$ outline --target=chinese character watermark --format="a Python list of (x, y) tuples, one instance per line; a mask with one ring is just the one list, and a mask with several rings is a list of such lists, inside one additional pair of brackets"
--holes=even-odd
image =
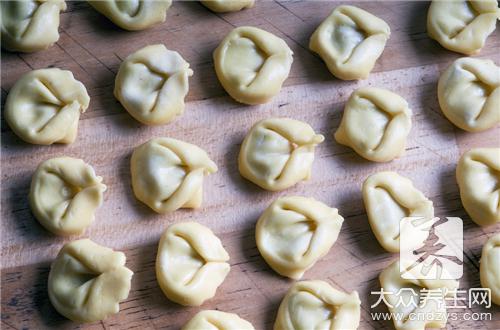
[[(432, 289), (422, 288), (417, 291), (412, 288), (400, 288), (397, 292), (385, 291), (382, 287), (380, 291), (371, 291), (371, 295), (377, 295), (378, 299), (370, 308), (375, 308), (382, 302), (389, 307), (393, 308), (406, 307), (412, 306), (422, 308), (430, 301), (436, 301), (438, 305), (445, 303), (448, 308), (472, 308), (476, 306), (482, 306), (486, 308), (491, 308), (491, 290), (488, 288), (471, 288), (467, 290), (463, 289), (458, 289), (438, 288)], [(398, 299), (390, 299), (397, 302), (392, 306), (388, 301), (386, 297), (396, 295)]]
[(432, 279), (451, 280), (460, 279), (463, 274), (463, 231), (462, 220), (457, 217), (449, 217), (442, 219), (438, 218), (428, 219), (420, 217), (405, 217), (400, 223), (400, 267), (401, 277), (405, 279)]
[(471, 288), (469, 291), (469, 308), (472, 308), (475, 304), (484, 306), (486, 308), (490, 308), (491, 306), (491, 292), (490, 288)]

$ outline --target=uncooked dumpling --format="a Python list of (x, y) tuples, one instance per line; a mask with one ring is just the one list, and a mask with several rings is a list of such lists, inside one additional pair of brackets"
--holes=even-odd
[(59, 235), (72, 235), (81, 233), (94, 221), (96, 209), (103, 203), (103, 193), (107, 188), (102, 182), (102, 178), (96, 175), (93, 168), (80, 159), (65, 157), (60, 157), (47, 160), (40, 164), (33, 176), (30, 191), (30, 207), (37, 220), (48, 230)]
[(310, 41), (309, 48), (320, 56), (326, 64), (331, 73), (335, 76), (343, 80), (366, 79), (373, 68), (376, 61), (380, 56), (390, 35), (390, 29), (386, 22), (366, 11), (353, 6), (343, 5), (336, 8), (330, 15), (317, 29), (311, 37)]
[(256, 241), (258, 249), (268, 264), (279, 274), (295, 279), (300, 279), (306, 270), (310, 268), (321, 258), (326, 255), (338, 237), (344, 219), (338, 213), (337, 209), (331, 208), (315, 199), (297, 196), (281, 197), (272, 203), (264, 212), (257, 222), (256, 231)]
[(446, 117), (454, 124), (460, 128), (472, 132), (483, 131), (493, 127), (500, 123), (500, 67), (496, 66), (493, 61), (473, 58), (460, 58), (451, 64), (441, 76), (438, 85), (438, 96), (441, 109)]
[(427, 31), (430, 37), (436, 40), (444, 47), (453, 51), (469, 55), (478, 53), (485, 44), (487, 37), (495, 30), (497, 21), (500, 17), (500, 12), (497, 0), (481, 0), (477, 1), (451, 0), (433, 0), (429, 8), (427, 18)]
[(158, 44), (145, 47), (128, 56), (121, 65), (115, 80), (114, 95), (131, 115), (137, 120), (148, 125), (154, 125), (165, 124), (171, 121), (178, 115), (182, 114), (184, 110), (184, 99), (189, 89), (188, 79), (193, 73), (188, 64), (179, 53), (169, 50), (162, 44)]
[[(382, 288), (385, 293), (384, 298), (391, 306), (387, 306), (391, 315), (402, 315), (401, 319), (393, 317), (394, 327), (398, 330), (424, 330), (428, 328), (445, 328), (447, 321), (443, 315), (446, 315), (446, 303), (445, 296), (451, 297), (458, 288), (460, 282), (453, 280), (421, 279), (405, 279), (401, 277), (399, 261), (396, 261), (383, 270), (379, 277), (380, 283)], [(415, 315), (425, 315), (425, 317), (407, 317), (411, 312)], [(432, 293), (426, 294), (425, 290), (429, 291), (432, 290)], [(402, 299), (405, 303), (397, 303)]]
[(253, 7), (254, 3), (254, 0), (199, 0), (203, 5), (213, 11), (218, 13), (233, 12), (238, 11), (244, 9)]
[(314, 280), (316, 281), (301, 281), (296, 283), (291, 287), (282, 301), (279, 308), (277, 318), (274, 325), (274, 330), (295, 330), (318, 329), (341, 330), (351, 329), (355, 330), (359, 326), (360, 318), (360, 300), (357, 292), (345, 293), (334, 288), (324, 281)]
[(266, 31), (254, 27), (242, 26), (234, 29), (227, 35), (214, 52), (213, 56), (217, 77), (224, 88), (232, 98), (239, 102), (247, 104), (261, 104), (267, 102), (280, 91), (283, 83), (288, 76), (293, 59), (293, 53), (284, 40)]
[(237, 315), (233, 313), (229, 313), (223, 312), (216, 310), (205, 310), (198, 313), (187, 323), (183, 326), (182, 330), (255, 330), (251, 323), (241, 318)]
[(158, 213), (172, 212), (180, 208), (196, 208), (200, 207), (202, 200), (203, 177), (217, 171), (217, 167), (204, 150), (194, 145), (171, 138), (153, 138), (135, 149), (131, 158), (131, 167), (132, 185), (135, 196), (141, 201)]
[(61, 143), (68, 144), (73, 142), (76, 138), (80, 115), (88, 108), (90, 99), (84, 85), (76, 80), (70, 71), (54, 68), (31, 71), (21, 77), (10, 90), (5, 105), (5, 119), (11, 128), (20, 138), (29, 143), (47, 145), (55, 143)]
[(126, 30), (143, 30), (165, 21), (167, 11), (172, 4), (172, 0), (88, 0), (90, 5), (117, 25)]
[(483, 246), (480, 264), (480, 278), (482, 287), (491, 289), (491, 300), (496, 304), (500, 306), (500, 232), (491, 237)]
[(60, 20), (60, 12), (66, 9), (66, 4), (64, 0), (50, 0), (40, 1), (28, 0), (6, 1), (0, 1), (1, 15), (1, 46), (5, 49), (12, 51), (33, 52), (46, 49), (58, 41), (59, 37), (58, 31)]
[(500, 148), (479, 148), (472, 149), (462, 155), (458, 163), (456, 172), (456, 176), (463, 206), (473, 221), (481, 226), (485, 226), (494, 225), (500, 221)]
[(229, 256), (223, 247), (221, 242), (209, 228), (194, 222), (186, 222), (169, 226), (162, 236), (159, 244), (156, 262), (156, 274), (158, 282), (165, 295), (171, 300), (185, 306), (199, 306), (206, 300), (213, 297), (217, 289), (230, 271)]
[(254, 125), (244, 140), (240, 150), (238, 161), (240, 174), (254, 183), (267, 190), (276, 191), (288, 188), (303, 180), (309, 179), (313, 160), (315, 147), (324, 140), (323, 136), (315, 133), (309, 125), (303, 122), (287, 118), (270, 118), (261, 121)]
[[(363, 199), (371, 228), (377, 239), (384, 249), (390, 252), (400, 252), (400, 224), (402, 219), (406, 217), (422, 217), (425, 222), (434, 218), (434, 214), (433, 203), (423, 195), (420, 191), (415, 188), (410, 180), (394, 172), (379, 172), (368, 177), (363, 184), (362, 192), (363, 194)], [(406, 246), (418, 248), (429, 235), (429, 231), (417, 230), (412, 234), (407, 236), (413, 238), (413, 243), (406, 242)]]
[(116, 252), (109, 248), (99, 245), (88, 239), (82, 239), (65, 244), (52, 264), (48, 281), (48, 292), (50, 300), (57, 311), (66, 317), (77, 322), (93, 322), (102, 320), (111, 315), (119, 312), (119, 303), (127, 298), (130, 290), (133, 272), (125, 266), (126, 258), (124, 253)]
[(370, 87), (366, 87), (355, 90), (351, 95), (345, 106), (343, 117), (339, 127), (335, 133), (335, 138), (338, 143), (351, 147), (361, 156), (369, 160), (379, 162), (386, 162), (394, 159), (400, 156), (404, 151), (407, 137), (411, 128), (411, 112), (406, 101), (400, 96), (394, 93), (384, 89)]

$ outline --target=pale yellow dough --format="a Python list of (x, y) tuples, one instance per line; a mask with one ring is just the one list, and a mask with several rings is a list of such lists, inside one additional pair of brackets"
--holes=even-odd
[(457, 165), (456, 176), (460, 191), (460, 194), (463, 206), (473, 221), (480, 226), (486, 226), (493, 225), (500, 222), (500, 148), (477, 148), (470, 150), (462, 155)]
[(241, 318), (236, 314), (223, 312), (215, 310), (204, 310), (199, 312), (187, 323), (182, 327), (182, 330), (254, 330), (253, 325), (249, 322)]
[(454, 124), (460, 128), (470, 132), (476, 132), (483, 131), (498, 125), (500, 122), (500, 67), (496, 66), (493, 61), (473, 58), (461, 58), (452, 63), (441, 76), (438, 85), (438, 95), (440, 107), (447, 118)]
[(166, 296), (172, 301), (185, 306), (198, 306), (215, 295), (217, 289), (222, 283), (230, 270), (229, 256), (223, 247), (221, 242), (209, 228), (194, 222), (186, 222), (169, 226), (162, 236), (159, 244), (156, 262), (156, 274), (159, 285)]
[(488, 36), (495, 30), (497, 21), (500, 17), (500, 11), (496, 0), (465, 1), (461, 0), (433, 0), (429, 8), (427, 18), (427, 31), (429, 36), (434, 39), (447, 49), (457, 52), (469, 55), (478, 53), (484, 45)]
[(88, 108), (90, 99), (84, 85), (75, 79), (70, 71), (54, 68), (31, 71), (22, 76), (15, 84), (8, 94), (5, 106), (5, 119), (15, 134), (28, 143), (47, 145), (55, 143), (72, 143), (76, 138), (80, 114)]
[(221, 84), (231, 97), (239, 102), (252, 105), (266, 103), (281, 90), (282, 85), (289, 73), (293, 59), (293, 53), (284, 40), (268, 32), (254, 27), (245, 26), (236, 28), (227, 35), (214, 52), (213, 56), (216, 74)]
[(178, 115), (182, 114), (184, 110), (184, 99), (188, 91), (188, 77), (192, 76), (193, 72), (189, 67), (189, 63), (184, 60), (179, 53), (169, 50), (162, 44), (158, 44), (145, 47), (128, 56), (121, 65), (115, 80), (114, 95), (131, 115), (137, 120), (148, 125), (156, 125), (165, 124), (171, 121)]
[(18, 1), (0, 1), (1, 15), (1, 42), (2, 48), (12, 51), (33, 52), (46, 49), (58, 41), (59, 37), (58, 31), (60, 20), (60, 12), (66, 10), (66, 4), (64, 0), (44, 0), (38, 1), (28, 0)]
[(102, 178), (96, 175), (93, 168), (80, 159), (65, 157), (48, 159), (39, 165), (32, 178), (29, 197), (31, 210), (39, 222), (48, 230), (57, 235), (68, 235), (81, 234), (94, 221), (96, 209), (103, 203), (103, 193), (107, 188), (102, 182)]
[(233, 12), (248, 8), (252, 8), (254, 5), (254, 0), (199, 0), (203, 5), (213, 11), (218, 13)]
[(491, 237), (490, 237), (483, 247), (480, 265), (480, 278), (482, 286), (491, 290), (491, 298), (492, 302), (500, 306), (500, 233), (498, 233)]
[[(402, 315), (401, 319), (393, 318), (394, 325), (396, 330), (423, 330), (427, 328), (445, 328), (447, 319), (442, 316), (446, 314), (446, 303), (445, 296), (453, 296), (455, 290), (459, 287), (459, 282), (454, 280), (418, 279), (402, 279), (398, 260), (389, 265), (386, 269), (382, 271), (379, 277), (381, 286), (384, 291), (384, 299), (392, 306), (387, 306), (390, 313)], [(434, 290), (427, 296), (425, 290)], [(409, 313), (415, 313), (414, 317), (408, 318)], [(416, 307), (410, 303), (411, 299), (418, 306)], [(417, 316), (420, 314), (426, 316), (426, 319)], [(402, 299), (404, 303), (397, 303)]]
[(323, 136), (315, 133), (309, 125), (303, 122), (287, 118), (269, 118), (255, 124), (243, 141), (238, 158), (239, 170), (242, 176), (266, 190), (275, 191), (282, 190), (290, 187), (302, 180), (309, 180), (311, 173), (311, 168), (314, 158), (314, 148), (324, 140)]
[(124, 29), (132, 31), (146, 29), (165, 21), (167, 11), (170, 7), (172, 3), (172, 0), (88, 0), (88, 2), (92, 7), (112, 21), (115, 24)]
[[(421, 217), (425, 219), (430, 220), (434, 218), (434, 212), (433, 203), (423, 195), (420, 191), (415, 188), (410, 180), (394, 172), (380, 172), (370, 176), (364, 181), (362, 189), (363, 199), (371, 228), (381, 246), (386, 250), (390, 252), (400, 252), (400, 222), (405, 217)], [(407, 236), (414, 239), (411, 245), (406, 241), (407, 246), (418, 247), (423, 243), (428, 236), (429, 232), (422, 230), (415, 230), (412, 234)]]
[(369, 160), (377, 162), (385, 162), (390, 161), (402, 155), (404, 151), (407, 137), (411, 128), (411, 117), (412, 113), (408, 106), (408, 103), (400, 96), (394, 93), (384, 89), (369, 87), (356, 89), (349, 98), (345, 107), (343, 116), (339, 127), (334, 136), (337, 142), (350, 147), (361, 156)]
[(203, 177), (217, 171), (217, 166), (208, 156), (205, 151), (194, 145), (171, 138), (154, 138), (134, 149), (131, 159), (131, 166), (132, 186), (136, 198), (158, 213), (172, 212), (180, 208), (197, 208), (201, 206), (202, 200)]
[(81, 239), (65, 244), (52, 264), (48, 281), (48, 292), (50, 300), (57, 311), (66, 317), (77, 322), (93, 322), (102, 320), (111, 315), (119, 312), (119, 303), (127, 298), (130, 290), (133, 272), (125, 266), (126, 258), (124, 253), (114, 251), (110, 248), (99, 245), (88, 239)]
[(256, 244), (261, 254), (268, 264), (278, 273), (296, 280), (301, 278), (306, 270), (310, 268), (321, 258), (328, 253), (337, 238), (344, 220), (336, 208), (332, 208), (312, 198), (291, 196), (278, 198), (264, 212), (257, 222), (256, 231)]
[(383, 51), (386, 43), (390, 36), (390, 28), (386, 22), (368, 12), (353, 6), (343, 5), (336, 8), (321, 24), (313, 34), (310, 39), (309, 48), (320, 56), (326, 64), (331, 73), (338, 78), (345, 80), (366, 79)]
[(343, 330), (353, 330), (358, 328), (360, 320), (360, 300), (357, 292), (345, 293), (334, 288), (324, 281), (315, 280), (313, 281), (301, 281), (296, 283), (291, 287), (282, 301), (279, 308), (277, 318), (274, 325), (274, 330), (295, 330), (318, 329)]

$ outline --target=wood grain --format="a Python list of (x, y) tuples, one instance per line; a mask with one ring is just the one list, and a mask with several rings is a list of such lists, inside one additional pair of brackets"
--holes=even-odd
[[(204, 304), (202, 308), (234, 312), (253, 323), (257, 329), (271, 329), (280, 300), (292, 282), (277, 275), (265, 263), (255, 247), (254, 226), (260, 214), (270, 202), (279, 196), (297, 194), (313, 197), (337, 208), (346, 219), (338, 239), (328, 255), (305, 274), (305, 279), (322, 279), (343, 290), (359, 292), (362, 302), (361, 329), (392, 328), (392, 323), (372, 321), (370, 306), (377, 298), (369, 292), (379, 289), (378, 273), (398, 256), (383, 251), (369, 228), (361, 197), (361, 183), (372, 172), (391, 169), (409, 177), (434, 202), (437, 216), (461, 216), (464, 221), (465, 268), (461, 288), (479, 287), (479, 262), (482, 245), (500, 226), (482, 228), (475, 225), (462, 208), (454, 174), (457, 160), (462, 152), (476, 146), (500, 146), (500, 128), (473, 135), (456, 129), (443, 116), (436, 100), (436, 85), (440, 72), (459, 55), (446, 50), (427, 37), (425, 25), (428, 2), (364, 2), (356, 4), (388, 22), (393, 34), (369, 79), (359, 82), (343, 82), (332, 77), (322, 62), (308, 50), (309, 35), (338, 3), (323, 1), (291, 2), (259, 1), (253, 9), (231, 14), (214, 14), (196, 2), (175, 2), (169, 11), (165, 23), (146, 31), (128, 32), (118, 28), (83, 2), (68, 2), (68, 10), (61, 15), (60, 41), (48, 50), (34, 54), (2, 53), (2, 105), (8, 91), (20, 76), (31, 69), (57, 67), (70, 70), (86, 86), (91, 97), (90, 109), (81, 117), (77, 142), (68, 146), (35, 146), (24, 143), (14, 135), (2, 119), (1, 252), (1, 321), (4, 329), (83, 328), (155, 328), (178, 329), (201, 308), (184, 308), (167, 300), (160, 291), (153, 273), (158, 239), (167, 225), (187, 220), (197, 221), (211, 228), (221, 239), (231, 257), (231, 272), (213, 299)], [(50, 262), (67, 239), (51, 235), (39, 225), (29, 210), (27, 198), (32, 173), (42, 160), (61, 155), (79, 157), (92, 164), (107, 186), (104, 204), (98, 211), (96, 221), (83, 236), (126, 253), (128, 265), (135, 273), (129, 298), (122, 304), (120, 313), (102, 322), (83, 326), (74, 324), (58, 314), (47, 299), (46, 285)], [(130, 185), (129, 160), (134, 147), (155, 136), (172, 136), (202, 146), (219, 166), (219, 172), (205, 180), (203, 207), (193, 211), (181, 210), (169, 215), (157, 215), (133, 197)], [(145, 127), (130, 117), (113, 97), (114, 78), (122, 59), (135, 50), (152, 43), (164, 43), (168, 48), (179, 51), (193, 69), (185, 114), (172, 123), (161, 127)], [(241, 178), (235, 161), (243, 137), (255, 121), (271, 116), (286, 116), (306, 121), (328, 138), (318, 147), (311, 180), (279, 193), (266, 192)], [(241, 25), (257, 26), (282, 37), (295, 53), (291, 73), (281, 93), (269, 103), (261, 106), (244, 106), (230, 99), (217, 81), (212, 62), (212, 51), (232, 28)], [(387, 88), (405, 97), (413, 110), (413, 125), (405, 155), (401, 159), (385, 164), (376, 164), (363, 160), (351, 150), (334, 142), (332, 135), (339, 124), (344, 103), (354, 88), (368, 85)], [(451, 329), (500, 329), (500, 308), (493, 307), (493, 322), (449, 321)], [(500, 31), (496, 30), (479, 56), (500, 62)]]

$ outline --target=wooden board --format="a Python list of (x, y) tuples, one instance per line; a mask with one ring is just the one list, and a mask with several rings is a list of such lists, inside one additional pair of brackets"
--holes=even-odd
[[(2, 53), (2, 103), (16, 79), (31, 69), (57, 67), (70, 70), (86, 86), (91, 97), (91, 106), (81, 117), (77, 142), (67, 146), (35, 146), (21, 142), (2, 121), (1, 250), (1, 320), (3, 329), (82, 328), (157, 328), (178, 329), (201, 308), (234, 312), (251, 321), (257, 329), (271, 329), (280, 300), (292, 282), (274, 273), (261, 258), (255, 246), (254, 225), (260, 214), (277, 196), (297, 194), (313, 197), (338, 208), (345, 219), (339, 238), (329, 253), (305, 274), (305, 279), (322, 279), (345, 291), (358, 290), (362, 302), (361, 329), (392, 328), (391, 322), (372, 322), (370, 306), (377, 298), (369, 292), (379, 289), (378, 273), (398, 257), (380, 248), (369, 227), (361, 197), (361, 183), (371, 173), (390, 169), (408, 177), (434, 202), (437, 216), (461, 216), (464, 220), (465, 272), (461, 288), (479, 287), (478, 265), (482, 245), (500, 226), (481, 228), (471, 222), (461, 205), (454, 172), (459, 155), (469, 148), (479, 146), (500, 146), (500, 128), (473, 135), (454, 128), (443, 116), (436, 100), (436, 85), (440, 72), (460, 55), (445, 50), (427, 36), (425, 24), (428, 2), (364, 2), (356, 4), (389, 22), (392, 32), (386, 48), (369, 79), (358, 82), (343, 82), (332, 77), (321, 60), (308, 51), (308, 39), (317, 26), (338, 3), (324, 1), (292, 2), (259, 1), (253, 9), (218, 16), (196, 2), (176, 2), (169, 11), (165, 23), (147, 31), (129, 32), (119, 29), (83, 2), (68, 2), (68, 9), (61, 17), (61, 36), (57, 44), (45, 51), (32, 54)], [(31, 176), (41, 161), (61, 154), (81, 158), (93, 165), (108, 187), (103, 206), (97, 211), (97, 219), (83, 236), (126, 253), (128, 266), (135, 272), (129, 297), (121, 306), (120, 313), (102, 322), (79, 327), (58, 314), (47, 299), (46, 284), (50, 263), (67, 239), (51, 235), (39, 225), (30, 212), (27, 197)], [(183, 210), (167, 215), (157, 215), (134, 198), (130, 184), (129, 160), (133, 147), (156, 136), (170, 136), (202, 146), (219, 166), (219, 172), (205, 180), (203, 207), (195, 211)], [(221, 239), (231, 257), (231, 271), (214, 298), (199, 308), (184, 308), (164, 298), (155, 279), (154, 264), (158, 239), (168, 225), (187, 220), (197, 221), (211, 228)], [(169, 48), (180, 52), (193, 69), (185, 114), (172, 123), (161, 127), (146, 127), (133, 120), (113, 97), (114, 77), (123, 58), (143, 46), (162, 42)], [(272, 116), (286, 116), (306, 121), (327, 137), (326, 141), (318, 147), (311, 180), (279, 193), (266, 192), (241, 178), (237, 169), (236, 159), (243, 137), (255, 121)], [(212, 51), (232, 27), (253, 24), (285, 39), (295, 53), (293, 67), (282, 91), (272, 102), (261, 106), (243, 106), (228, 97), (218, 82), (212, 65)], [(400, 159), (386, 164), (376, 164), (363, 160), (351, 150), (334, 142), (332, 135), (339, 123), (345, 101), (355, 88), (369, 85), (390, 89), (406, 98), (414, 112), (413, 123), (405, 155)], [(500, 329), (500, 308), (494, 307), (492, 322), (449, 321), (449, 329)], [(479, 56), (500, 62), (500, 31), (496, 30)]]

